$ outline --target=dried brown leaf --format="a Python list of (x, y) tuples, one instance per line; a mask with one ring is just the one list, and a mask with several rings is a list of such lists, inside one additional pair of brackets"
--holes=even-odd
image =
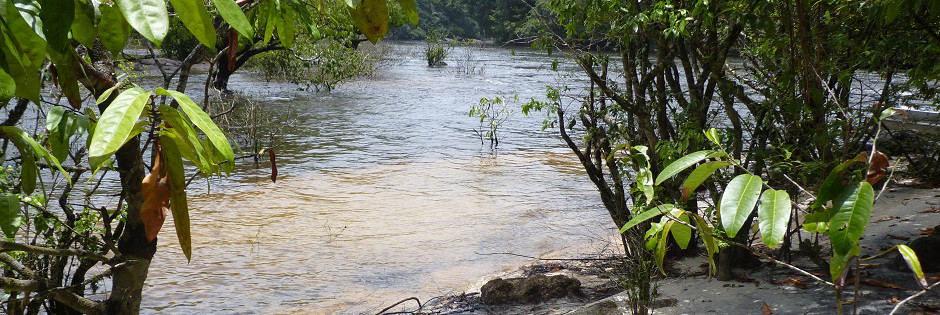
[(764, 301), (761, 307), (761, 311), (763, 315), (769, 315), (773, 314), (773, 311), (771, 307), (765, 302)]
[(888, 167), (889, 167), (889, 160), (888, 156), (879, 151), (875, 151), (872, 156), (868, 171), (867, 178), (866, 180), (872, 185), (877, 184), (880, 180), (884, 178)]
[(150, 174), (146, 175), (142, 182), (141, 190), (144, 200), (140, 213), (140, 218), (144, 226), (145, 232), (149, 241), (153, 241), (158, 234), (163, 225), (169, 210), (170, 190), (170, 186), (168, 182), (168, 177), (164, 169), (159, 147), (158, 145), (155, 155), (155, 160)]

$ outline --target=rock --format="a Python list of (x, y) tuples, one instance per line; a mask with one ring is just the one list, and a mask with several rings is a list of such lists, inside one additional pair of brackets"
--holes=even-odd
[[(938, 225), (930, 235), (916, 239), (907, 243), (910, 248), (914, 250), (920, 262), (924, 272), (929, 273), (940, 271), (940, 225)], [(901, 271), (911, 271), (899, 253), (891, 265), (895, 269)]]
[(542, 275), (529, 276), (531, 277), (505, 279), (499, 278), (489, 281), (481, 287), (481, 296), (483, 303), (488, 305), (515, 304), (525, 303), (530, 304), (540, 303), (546, 300), (566, 297), (570, 296), (575, 297), (580, 297), (583, 295), (581, 289), (581, 283), (576, 279), (561, 275), (557, 275), (549, 277)]

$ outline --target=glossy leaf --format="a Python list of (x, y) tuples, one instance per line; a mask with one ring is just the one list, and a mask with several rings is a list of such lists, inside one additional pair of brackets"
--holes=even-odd
[(722, 225), (728, 236), (733, 238), (741, 228), (752, 212), (757, 202), (761, 192), (762, 184), (762, 180), (759, 176), (748, 174), (743, 174), (733, 178), (726, 187), (721, 198), (720, 203), (719, 213)]
[(928, 287), (928, 283), (925, 278), (923, 270), (915, 251), (908, 246), (903, 244), (898, 246), (898, 250), (901, 256), (905, 261), (913, 273), (915, 277), (915, 279), (922, 288), (926, 290)]
[(705, 159), (709, 155), (715, 152), (711, 150), (702, 150), (704, 151), (699, 151), (689, 154), (678, 159), (664, 168), (662, 172), (656, 177), (655, 184), (658, 185), (664, 181), (676, 175), (695, 164)]
[(872, 186), (866, 182), (857, 182), (848, 186), (834, 201), (835, 212), (829, 223), (829, 231), (830, 239), (834, 251), (839, 253), (844, 254), (856, 246), (869, 222), (874, 200), (874, 192)]
[(227, 138), (220, 128), (212, 121), (211, 117), (207, 114), (190, 98), (184, 94), (176, 91), (160, 89), (158, 88), (156, 92), (161, 95), (167, 95), (173, 97), (179, 105), (180, 109), (185, 113), (192, 123), (206, 135), (209, 141), (222, 155), (225, 161), (234, 162), (234, 153)]
[(705, 131), (704, 132), (706, 138), (716, 145), (720, 146), (720, 138), (718, 132), (715, 128), (711, 128)]
[(20, 208), (20, 201), (18, 196), (13, 194), (4, 194), (0, 196), (0, 227), (7, 238), (13, 238), (21, 225), (23, 217)]
[(144, 37), (158, 46), (160, 46), (168, 32), (169, 22), (168, 14), (166, 4), (164, 0), (114, 0), (118, 5), (126, 21), (139, 33)]
[(673, 204), (664, 204), (645, 211), (641, 212), (637, 214), (627, 223), (620, 229), (620, 233), (624, 233), (631, 228), (641, 223), (651, 219), (655, 217), (659, 216), (676, 208)]
[(134, 87), (123, 92), (115, 98), (102, 114), (95, 127), (89, 150), (89, 162), (95, 173), (129, 138), (135, 125), (148, 101), (151, 93), (138, 87)]
[(194, 163), (199, 170), (206, 174), (212, 174), (215, 161), (208, 158), (206, 150), (192, 125), (183, 117), (183, 113), (167, 105), (162, 105), (158, 108), (162, 118), (169, 128), (164, 128), (161, 134), (170, 133), (170, 138), (174, 140), (177, 148), (180, 152), (182, 157)]
[(251, 24), (240, 7), (236, 4), (234, 0), (212, 0), (213, 3), (224, 20), (242, 36), (246, 38), (254, 38), (254, 30), (251, 26)]
[(202, 0), (169, 0), (182, 23), (198, 41), (207, 47), (214, 48), (217, 40), (215, 28), (213, 24), (212, 18), (209, 14), (205, 5)]
[(122, 52), (127, 40), (131, 34), (131, 26), (127, 22), (117, 6), (108, 5), (102, 3), (99, 7), (101, 14), (100, 20), (98, 26), (98, 35), (102, 43), (107, 50), (116, 56)]
[(682, 196), (682, 200), (686, 201), (697, 188), (709, 177), (716, 171), (721, 168), (731, 165), (731, 163), (724, 161), (711, 161), (702, 164), (695, 168), (689, 175), (683, 183), (681, 188)]
[(388, 9), (386, 0), (361, 0), (356, 7), (349, 7), (349, 12), (354, 23), (366, 37), (370, 42), (375, 43), (381, 38), (385, 36), (388, 30)]
[(186, 181), (181, 156), (174, 142), (161, 136), (160, 141), (163, 146), (163, 151), (162, 156), (164, 160), (171, 191), (170, 194), (170, 208), (173, 215), (173, 220), (180, 246), (188, 261), (191, 260), (192, 251), (191, 244), (191, 237), (189, 211), (185, 189), (186, 187)]
[(6, 22), (11, 34), (15, 36), (16, 40), (19, 44), (20, 52), (24, 58), (30, 62), (30, 68), (34, 71), (38, 71), (46, 57), (46, 44), (45, 40), (42, 36), (42, 23), (38, 16), (39, 4), (30, 0), (8, 1), (5, 2), (5, 9), (0, 7), (0, 15)]
[(759, 227), (764, 244), (771, 248), (776, 248), (782, 242), (787, 229), (787, 224), (790, 218), (791, 210), (790, 198), (786, 191), (780, 190), (766, 189), (761, 197), (761, 202), (758, 208), (758, 213)]

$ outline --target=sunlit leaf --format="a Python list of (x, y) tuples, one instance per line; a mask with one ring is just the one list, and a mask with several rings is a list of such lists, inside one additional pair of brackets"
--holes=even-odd
[[(681, 223), (682, 222), (676, 222), (672, 227), (670, 232), (673, 237), (681, 249), (686, 249), (691, 239), (692, 231), (691, 227)], [(689, 215), (684, 211), (679, 209), (675, 209), (670, 213), (672, 217), (676, 218), (683, 222), (687, 223), (691, 223), (689, 219)]]
[(673, 204), (664, 204), (642, 212), (635, 214), (633, 218), (620, 229), (621, 233), (625, 232), (631, 228), (639, 224), (655, 217), (659, 216), (676, 208)]
[(790, 198), (786, 191), (780, 190), (766, 189), (761, 197), (761, 202), (758, 208), (758, 213), (759, 227), (764, 244), (771, 248), (776, 248), (782, 241), (787, 230), (787, 224), (789, 220), (791, 212)]
[(164, 0), (114, 0), (117, 4), (123, 14), (126, 21), (139, 33), (147, 39), (159, 47), (168, 32), (169, 22), (168, 14), (166, 4)]
[(217, 40), (215, 28), (213, 24), (212, 18), (209, 14), (205, 5), (202, 0), (170, 0), (174, 10), (183, 24), (197, 40), (207, 47), (214, 48)]
[(388, 30), (388, 9), (386, 0), (362, 0), (354, 7), (348, 7), (352, 19), (354, 23), (366, 37), (370, 42), (375, 43), (380, 39), (385, 36)]
[(234, 0), (212, 0), (213, 3), (224, 20), (242, 36), (246, 38), (254, 38), (254, 30), (251, 26), (251, 24), (240, 7), (236, 4)]
[(683, 183), (681, 188), (682, 196), (682, 200), (686, 201), (697, 188), (709, 177), (716, 171), (721, 168), (731, 165), (731, 163), (724, 161), (711, 161), (702, 164), (695, 168), (689, 175)]
[(720, 203), (719, 213), (722, 225), (726, 233), (733, 238), (741, 228), (752, 212), (757, 202), (761, 192), (762, 184), (762, 180), (759, 176), (748, 174), (743, 174), (736, 177), (726, 186), (721, 198)]
[(662, 172), (656, 177), (655, 184), (658, 185), (664, 181), (676, 175), (695, 164), (705, 159), (709, 154), (716, 152), (709, 149), (692, 153), (682, 157), (673, 162), (664, 168)]
[(227, 138), (220, 128), (212, 121), (211, 117), (207, 114), (190, 98), (184, 94), (176, 91), (157, 88), (157, 94), (164, 95), (168, 95), (174, 98), (177, 102), (181, 110), (185, 113), (192, 123), (206, 135), (210, 143), (221, 153), (225, 161), (233, 162), (234, 158), (234, 153)]
[(134, 87), (123, 92), (115, 98), (102, 114), (95, 127), (89, 149), (89, 162), (93, 170), (97, 171), (129, 138), (136, 123), (149, 100), (151, 93), (138, 87)]
[(866, 182), (857, 182), (846, 187), (842, 193), (833, 202), (836, 211), (829, 223), (829, 230), (830, 240), (834, 251), (841, 254), (845, 254), (857, 244), (869, 222), (874, 200), (874, 192), (872, 186)]
[(928, 283), (926, 279), (922, 268), (918, 258), (915, 251), (908, 246), (903, 244), (898, 246), (898, 250), (904, 260), (912, 271), (915, 277), (915, 279), (922, 288), (926, 290), (928, 287)]

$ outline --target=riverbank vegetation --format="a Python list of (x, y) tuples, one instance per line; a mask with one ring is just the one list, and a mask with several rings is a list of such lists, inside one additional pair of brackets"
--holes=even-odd
[[(264, 1), (212, 0), (211, 5), (189, 0), (155, 1), (26, 1), (0, 1), (0, 104), (6, 111), (0, 130), (4, 160), (0, 173), (0, 222), (5, 238), (0, 245), (2, 307), (7, 314), (139, 314), (142, 292), (149, 270), (162, 267), (150, 264), (157, 248), (157, 235), (168, 215), (172, 215), (178, 241), (187, 261), (192, 257), (190, 222), (186, 188), (197, 177), (225, 176), (234, 170), (237, 150), (233, 149), (230, 138), (212, 121), (230, 109), (212, 115), (207, 112), (210, 86), (225, 91), (231, 74), (258, 54), (307, 46), (296, 40), (319, 40), (321, 27), (327, 38), (359, 40), (358, 33), (374, 42), (386, 34), (388, 17), (387, 1), (336, 2), (332, 10), (316, 3), (298, 0)], [(139, 87), (128, 76), (116, 77), (115, 64), (131, 36), (139, 36), (162, 77), (162, 84), (150, 90)], [(186, 95), (193, 66), (208, 57), (211, 61), (202, 104)], [(399, 0), (395, 4), (418, 23), (413, 1)], [(165, 56), (179, 60), (175, 63), (156, 58), (155, 50), (163, 44)], [(342, 80), (328, 74), (320, 82), (329, 88)], [(348, 75), (349, 69), (340, 67), (328, 71)], [(341, 30), (327, 24), (349, 25)], [(117, 187), (103, 189), (115, 180)]]

